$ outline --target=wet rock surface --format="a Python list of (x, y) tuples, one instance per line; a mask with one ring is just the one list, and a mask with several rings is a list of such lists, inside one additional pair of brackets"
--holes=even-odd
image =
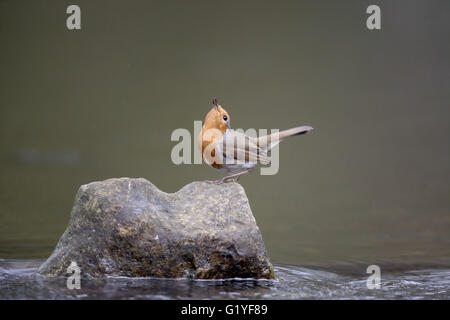
[(267, 256), (263, 241), (242, 186), (235, 182), (218, 185), (205, 182), (193, 182), (175, 193), (165, 193), (143, 178), (121, 178), (97, 182), (81, 186), (76, 195), (69, 224), (52, 254), (38, 269), (39, 273), (49, 276), (67, 276), (67, 268), (74, 260), (80, 268), (82, 277), (97, 277), (112, 276), (177, 278), (182, 277), (199, 279), (252, 278), (274, 279), (273, 267)]

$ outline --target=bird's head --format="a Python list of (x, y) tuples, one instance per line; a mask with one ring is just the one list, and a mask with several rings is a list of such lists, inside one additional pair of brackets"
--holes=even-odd
[(208, 128), (214, 128), (219, 130), (223, 133), (225, 132), (227, 128), (230, 128), (230, 119), (229, 115), (226, 110), (222, 108), (222, 106), (218, 104), (218, 102), (216, 98), (214, 98), (212, 102), (212, 107), (211, 109), (206, 116), (204, 126)]

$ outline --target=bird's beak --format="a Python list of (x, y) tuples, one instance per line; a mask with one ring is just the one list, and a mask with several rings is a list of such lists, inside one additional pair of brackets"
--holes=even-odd
[(213, 107), (217, 110), (218, 110), (218, 103), (217, 98), (214, 98), (212, 102)]

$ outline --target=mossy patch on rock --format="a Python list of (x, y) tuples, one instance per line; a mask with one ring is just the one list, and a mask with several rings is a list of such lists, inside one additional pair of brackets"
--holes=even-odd
[(243, 187), (237, 183), (228, 183), (217, 185), (206, 182), (193, 182), (175, 193), (166, 193), (161, 191), (145, 179), (120, 178), (97, 182), (81, 186), (76, 196), (69, 224), (52, 254), (39, 269), (39, 273), (49, 276), (67, 276), (67, 268), (73, 260), (80, 267), (82, 276), (87, 277), (121, 276), (136, 277), (159, 277), (170, 278), (187, 277), (197, 279), (252, 278), (274, 279), (273, 268), (267, 256), (262, 238), (252, 213)]

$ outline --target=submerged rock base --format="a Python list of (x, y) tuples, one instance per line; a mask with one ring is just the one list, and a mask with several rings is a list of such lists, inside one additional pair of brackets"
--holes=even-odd
[(205, 182), (193, 182), (175, 193), (164, 193), (147, 180), (143, 179), (120, 178), (97, 182), (81, 186), (76, 196), (69, 224), (51, 256), (41, 266), (38, 272), (47, 276), (67, 276), (67, 269), (73, 260), (80, 267), (82, 276), (94, 278), (108, 276), (149, 277), (209, 279), (240, 278), (274, 278), (273, 267), (268, 259), (262, 238), (252, 213), (243, 187), (235, 182), (218, 185)]

